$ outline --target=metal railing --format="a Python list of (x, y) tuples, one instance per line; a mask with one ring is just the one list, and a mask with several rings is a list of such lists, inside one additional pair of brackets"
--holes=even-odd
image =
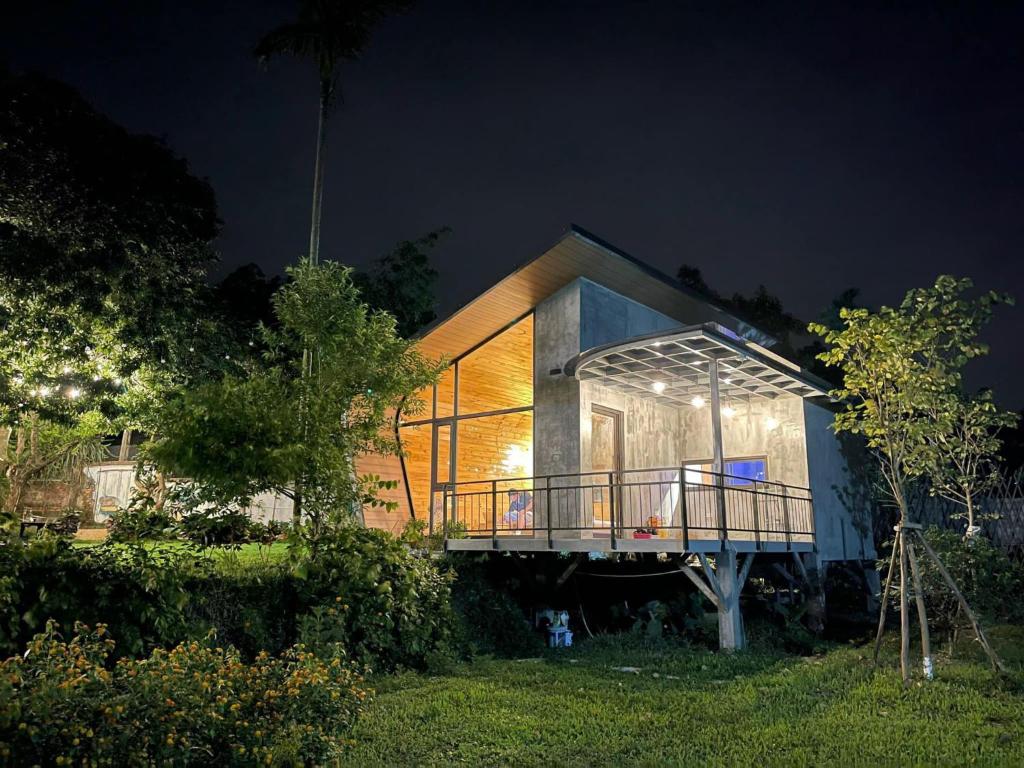
[(738, 540), (789, 544), (814, 542), (814, 517), (810, 489), (686, 467), (615, 471), (461, 482), (444, 486), (438, 493), (433, 530), (439, 529), (445, 539), (520, 536), (546, 536), (549, 542), (572, 537), (606, 539), (613, 550), (621, 539), (679, 539), (686, 550), (693, 540)]

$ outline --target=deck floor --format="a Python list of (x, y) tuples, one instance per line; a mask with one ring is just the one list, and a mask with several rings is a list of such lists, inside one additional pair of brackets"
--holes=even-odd
[[(549, 540), (545, 534), (534, 535), (526, 534), (447, 539), (446, 544), (447, 550), (458, 551), (603, 552), (696, 553), (714, 553), (722, 550), (723, 540), (718, 538), (692, 539), (687, 544), (680, 538), (657, 538), (645, 539), (619, 538), (613, 541), (608, 537), (553, 537)], [(811, 552), (815, 546), (810, 536), (793, 537), (797, 540), (788, 542), (784, 540), (758, 541), (752, 538), (730, 538), (726, 540), (732, 549), (739, 552)]]

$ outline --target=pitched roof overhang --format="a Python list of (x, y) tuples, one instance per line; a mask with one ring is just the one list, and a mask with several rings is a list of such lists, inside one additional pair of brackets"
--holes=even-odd
[(790, 362), (716, 324), (709, 323), (638, 336), (627, 340), (597, 347), (579, 354), (563, 366), (565, 375), (584, 381), (592, 381), (623, 393), (643, 397), (673, 407), (691, 404), (694, 397), (707, 395), (709, 388), (709, 364), (712, 359), (718, 360), (720, 397), (724, 400), (794, 396), (805, 398), (828, 397), (829, 385)]
[(434, 358), (458, 356), (522, 317), (547, 298), (577, 278), (586, 278), (662, 313), (684, 324), (711, 320), (741, 336), (769, 345), (774, 344), (774, 339), (736, 317), (702, 294), (687, 287), (573, 224), (569, 231), (545, 252), (520, 267), (448, 317), (433, 324), (418, 335), (418, 346), (421, 352)]

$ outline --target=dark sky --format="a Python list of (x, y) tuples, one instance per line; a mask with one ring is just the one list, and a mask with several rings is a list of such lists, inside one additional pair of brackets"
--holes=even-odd
[[(436, 254), (442, 277), (442, 312), (451, 310), (557, 239), (572, 221), (673, 275), (683, 261), (698, 266), (721, 292), (751, 291), (763, 282), (793, 313), (812, 319), (840, 290), (858, 285), (869, 303), (890, 302), (944, 272), (970, 276), (981, 286), (1010, 290), (1024, 303), (1024, 56), (1024, 3), (915, 3), (465, 2), (423, 0), (414, 12), (381, 25), (364, 57), (345, 71), (345, 101), (331, 133), (322, 254), (359, 266), (397, 242), (448, 224), (455, 231)], [(13, 67), (41, 71), (73, 84), (97, 107), (132, 130), (162, 135), (216, 189), (225, 226), (218, 246), (227, 267), (254, 261), (273, 273), (299, 256), (306, 244), (317, 90), (310, 66), (285, 60), (262, 72), (248, 54), (259, 35), (294, 12), (288, 0), (122, 2), (69, 1), (4, 13), (0, 44)], [(972, 384), (992, 386), (1006, 406), (1023, 406), (1022, 307), (1001, 312), (987, 335), (994, 353), (973, 371)]]

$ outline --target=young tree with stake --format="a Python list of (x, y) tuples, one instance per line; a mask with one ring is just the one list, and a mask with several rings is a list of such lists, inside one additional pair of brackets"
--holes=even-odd
[(815, 322), (809, 330), (822, 336), (829, 348), (818, 357), (826, 364), (840, 368), (843, 377), (842, 386), (830, 393), (845, 406), (835, 417), (834, 430), (862, 436), (877, 460), (884, 483), (882, 489), (899, 511), (899, 521), (883, 595), (875, 653), (876, 658), (884, 627), (886, 603), (899, 558), (901, 631), (901, 667), (904, 683), (909, 683), (909, 643), (908, 578), (915, 582), (926, 676), (931, 676), (930, 640), (919, 581), (916, 553), (912, 539), (915, 534), (949, 586), (959, 598), (994, 666), (1001, 667), (969, 606), (927, 542), (920, 535), (920, 525), (909, 519), (907, 495), (908, 484), (934, 470), (937, 459), (935, 448), (941, 435), (948, 434), (949, 420), (932, 418), (962, 393), (962, 369), (968, 361), (986, 353), (988, 348), (976, 338), (997, 304), (1010, 302), (1008, 297), (992, 291), (971, 299), (964, 295), (972, 286), (971, 281), (941, 275), (931, 288), (910, 290), (898, 308), (883, 307), (876, 313), (863, 308), (840, 310), (841, 327), (834, 330)]

